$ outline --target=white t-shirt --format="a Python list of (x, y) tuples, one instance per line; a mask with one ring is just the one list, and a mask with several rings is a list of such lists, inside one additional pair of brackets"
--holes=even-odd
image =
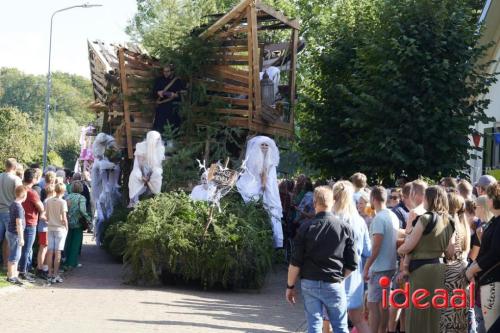
[(68, 211), (67, 202), (62, 199), (57, 197), (53, 197), (46, 200), (45, 206), (48, 226), (48, 231), (67, 231), (63, 222), (63, 217)]

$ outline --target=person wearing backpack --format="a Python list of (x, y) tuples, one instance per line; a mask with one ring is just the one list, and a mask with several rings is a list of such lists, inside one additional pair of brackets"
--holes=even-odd
[(69, 194), (66, 199), (68, 204), (68, 222), (69, 228), (64, 251), (66, 256), (65, 267), (73, 268), (82, 266), (78, 262), (80, 250), (83, 240), (83, 232), (87, 227), (92, 218), (88, 215), (86, 207), (86, 198), (81, 194), (83, 190), (83, 185), (81, 181), (73, 181), (71, 185), (72, 193)]

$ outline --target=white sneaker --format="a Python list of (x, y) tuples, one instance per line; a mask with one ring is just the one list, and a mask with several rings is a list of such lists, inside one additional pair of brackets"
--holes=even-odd
[(61, 276), (57, 275), (59, 276), (57, 276), (52, 280), (57, 283), (61, 283), (63, 282), (63, 278), (62, 280)]

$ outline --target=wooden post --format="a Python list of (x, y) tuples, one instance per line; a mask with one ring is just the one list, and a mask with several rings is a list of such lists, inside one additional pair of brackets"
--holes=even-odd
[(297, 59), (298, 37), (298, 32), (297, 28), (292, 30), (291, 57), (290, 74), (289, 78), (290, 96), (290, 121), (292, 132), (294, 129), (294, 117), (295, 103), (296, 95), (295, 97), (296, 87), (296, 77)]
[(127, 148), (128, 158), (131, 159), (133, 158), (133, 146), (131, 129), (130, 120), (130, 115), (128, 97), (128, 87), (126, 75), (125, 60), (124, 53), (124, 49), (120, 48), (118, 52), (119, 63), (120, 77), (122, 92), (123, 103), (124, 117), (126, 136)]
[(257, 17), (255, 3), (251, 3), (253, 4), (249, 7), (250, 11), (250, 19), (248, 23), (251, 33), (249, 37), (252, 41), (252, 49), (249, 49), (249, 52), (252, 52), (252, 72), (253, 78), (254, 102), (256, 114), (258, 118), (260, 118), (261, 112), (261, 98), (260, 83), (259, 56), (258, 44), (257, 23)]
[[(248, 83), (249, 87), (248, 100), (248, 127), (250, 130), (251, 126), (253, 117), (253, 92), (252, 94), (253, 88), (253, 76), (252, 72), (253, 68), (253, 47), (252, 30), (250, 24), (248, 24), (248, 33), (247, 37), (248, 47)], [(251, 8), (250, 5), (247, 9), (247, 22), (251, 22)]]

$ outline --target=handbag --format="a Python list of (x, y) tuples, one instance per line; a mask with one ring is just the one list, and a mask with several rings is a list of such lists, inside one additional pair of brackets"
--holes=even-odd
[(80, 217), (79, 220), (79, 222), (83, 229), (83, 231), (87, 230), (89, 228), (89, 224), (87, 220), (83, 217)]

